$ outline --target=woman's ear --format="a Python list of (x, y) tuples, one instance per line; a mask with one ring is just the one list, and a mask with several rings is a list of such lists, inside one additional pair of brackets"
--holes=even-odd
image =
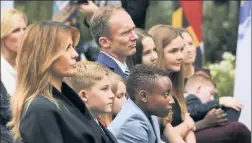
[(149, 102), (148, 101), (147, 97), (148, 95), (149, 94), (145, 91), (143, 90), (142, 89), (139, 93), (140, 100), (145, 103)]
[(81, 90), (79, 93), (79, 95), (82, 101), (86, 104), (88, 103), (88, 99), (87, 92), (86, 90)]

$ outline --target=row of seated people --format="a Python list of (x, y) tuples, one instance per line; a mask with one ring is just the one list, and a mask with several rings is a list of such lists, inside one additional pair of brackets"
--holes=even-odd
[[(123, 9), (116, 7), (104, 7), (97, 11), (93, 16), (90, 22), (90, 30), (97, 43), (102, 48), (96, 64), (91, 62), (82, 62), (76, 63), (77, 54), (74, 48), (79, 41), (80, 33), (76, 28), (51, 21), (43, 21), (36, 24), (32, 24), (26, 29), (20, 45), (17, 41), (13, 47), (19, 47), (15, 57), (10, 63), (8, 58), (2, 56), (17, 72), (16, 86), (14, 92), (7, 86), (7, 93), (11, 94), (11, 105), (12, 117), (8, 116), (3, 125), (1, 119), (1, 130), (6, 127), (7, 121), (14, 139), (29, 143), (51, 142), (55, 143), (68, 142), (144, 142), (197, 142), (250, 142), (250, 131), (242, 124), (238, 122), (227, 123), (226, 115), (222, 109), (213, 109), (220, 105), (240, 111), (243, 106), (232, 97), (221, 98), (216, 102), (217, 106), (212, 106), (203, 111), (197, 107), (208, 102), (201, 98), (201, 93), (205, 97), (206, 88), (196, 87), (196, 91), (191, 88), (186, 88), (188, 93), (184, 94), (184, 68), (187, 51), (191, 52), (190, 60), (195, 59), (195, 52), (192, 47), (192, 38), (188, 32), (161, 24), (153, 26), (148, 33), (140, 29), (136, 29), (131, 18)], [(8, 36), (0, 39), (16, 38), (14, 32), (22, 33), (26, 26), (24, 24)], [(0, 94), (4, 97), (5, 111), (8, 106), (8, 95)], [(19, 18), (22, 22), (26, 23), (23, 15), (18, 13)], [(5, 44), (0, 49), (8, 49), (8, 39)], [(200, 99), (191, 105), (192, 98), (196, 99)], [(1, 81), (6, 78), (1, 72)], [(124, 79), (115, 76), (111, 71), (119, 75)], [(190, 85), (190, 76), (186, 85)], [(198, 74), (201, 76), (209, 78), (203, 74)], [(124, 80), (127, 80), (125, 89)], [(67, 83), (62, 82), (63, 78)], [(14, 61), (18, 61), (16, 66)], [(213, 136), (207, 138), (209, 134)]]

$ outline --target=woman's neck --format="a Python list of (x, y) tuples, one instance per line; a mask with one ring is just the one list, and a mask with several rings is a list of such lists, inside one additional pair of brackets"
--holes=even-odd
[(194, 68), (193, 64), (184, 64), (184, 69), (183, 73), (184, 71), (183, 75), (184, 73), (184, 78), (188, 78), (192, 76), (193, 75), (195, 71), (194, 72)]
[(54, 76), (51, 76), (50, 82), (57, 90), (61, 92), (62, 83), (62, 79)]
[(15, 71), (16, 69), (16, 60), (17, 54), (16, 53), (12, 51), (7, 49), (8, 48), (2, 47), (1, 48), (1, 56), (3, 56), (6, 61), (12, 66)]

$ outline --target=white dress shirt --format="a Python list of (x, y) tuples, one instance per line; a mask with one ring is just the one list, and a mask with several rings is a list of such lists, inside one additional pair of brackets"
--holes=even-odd
[(125, 62), (123, 63), (113, 57), (106, 53), (102, 51), (101, 50), (102, 53), (108, 56), (114, 60), (122, 71), (124, 72), (122, 73), (129, 72), (128, 68)]
[(12, 96), (14, 93), (16, 89), (16, 78), (17, 74), (13, 67), (9, 64), (5, 58), (1, 55), (1, 80), (8, 93), (8, 94)]

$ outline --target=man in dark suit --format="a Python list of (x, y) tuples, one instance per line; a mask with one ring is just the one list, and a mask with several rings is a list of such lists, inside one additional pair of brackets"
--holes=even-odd
[(96, 11), (90, 21), (90, 30), (92, 35), (95, 39), (96, 43), (100, 46), (101, 50), (99, 54), (96, 62), (103, 65), (119, 75), (121, 75), (126, 80), (129, 73), (128, 67), (125, 63), (127, 56), (133, 55), (136, 51), (136, 44), (137, 36), (134, 30), (135, 29), (135, 25), (130, 16), (125, 10), (119, 7), (107, 6), (108, 7), (103, 7)]

